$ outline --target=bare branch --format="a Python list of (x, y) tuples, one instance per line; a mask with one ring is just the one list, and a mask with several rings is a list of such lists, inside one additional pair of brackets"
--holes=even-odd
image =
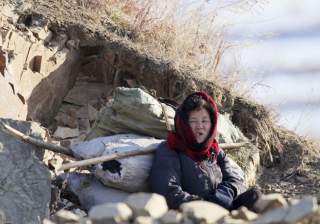
[[(128, 157), (153, 153), (157, 147), (158, 144), (154, 144), (148, 147), (129, 151), (115, 153), (94, 158), (78, 161), (65, 164), (61, 166), (58, 170), (67, 170), (67, 169), (80, 167), (92, 165), (100, 163), (117, 159), (120, 159)], [(230, 149), (239, 148), (247, 145), (249, 143), (247, 142), (242, 142), (240, 143), (221, 143), (220, 146), (222, 149), (226, 149), (226, 150)]]
[[(83, 160), (65, 164), (61, 166), (58, 170), (67, 170), (67, 169), (80, 167), (92, 165), (100, 163), (117, 159), (120, 159), (133, 156), (149, 154), (154, 152), (158, 145), (159, 144), (153, 144), (148, 147), (129, 151), (115, 153), (94, 158)], [(47, 149), (51, 151), (73, 157), (73, 153), (71, 149), (42, 141), (28, 136), (4, 123), (0, 123), (0, 128), (5, 132), (18, 139), (31, 144), (38, 146), (38, 147)], [(241, 142), (239, 143), (223, 143), (219, 144), (221, 149), (228, 150), (238, 148), (245, 146), (249, 143), (247, 142)]]
[(20, 140), (37, 146), (40, 148), (48, 149), (49, 150), (54, 152), (63, 154), (69, 156), (73, 157), (73, 153), (72, 153), (71, 149), (61, 146), (45, 142), (35, 138), (29, 136), (15, 129), (8, 125), (1, 122), (0, 124), (0, 128), (6, 133)]

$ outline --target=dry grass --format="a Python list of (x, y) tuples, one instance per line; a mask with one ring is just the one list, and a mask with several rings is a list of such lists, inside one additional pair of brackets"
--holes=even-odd
[(229, 8), (232, 10), (248, 10), (258, 1), (243, 1), (245, 0), (233, 1), (230, 4), (226, 3), (208, 10), (208, 1), (190, 1), (188, 6), (184, 0), (166, 0), (162, 1), (150, 0), (77, 0), (79, 6), (86, 10), (90, 10), (96, 14), (102, 13), (108, 15), (108, 19), (121, 28), (130, 32), (129, 38), (138, 44), (146, 50), (157, 57), (167, 59), (173, 62), (176, 67), (187, 66), (192, 69), (199, 71), (201, 78), (212, 80), (217, 80), (231, 89), (235, 83), (236, 71), (226, 74), (221, 74), (219, 68), (224, 52), (232, 46), (225, 40), (224, 33), (224, 27), (216, 25), (216, 20), (219, 10)]

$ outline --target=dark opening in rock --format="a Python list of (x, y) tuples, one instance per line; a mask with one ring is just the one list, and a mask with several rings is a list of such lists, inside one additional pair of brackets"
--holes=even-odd
[(0, 50), (0, 72), (4, 77), (4, 71), (6, 67), (6, 59), (4, 55), (4, 52)]
[(27, 103), (26, 102), (24, 97), (19, 93), (17, 93), (18, 98), (20, 99), (23, 104)]
[(31, 60), (29, 64), (29, 68), (34, 72), (40, 72), (41, 70), (41, 68), (42, 56), (38, 55), (36, 56), (34, 56)]
[(15, 93), (15, 91), (14, 84), (13, 84), (9, 82), (10, 87), (11, 86), (13, 93), (14, 95)]

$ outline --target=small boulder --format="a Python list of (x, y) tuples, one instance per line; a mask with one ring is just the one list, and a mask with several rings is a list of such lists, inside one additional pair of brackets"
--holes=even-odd
[(177, 224), (181, 223), (182, 219), (182, 214), (179, 212), (175, 210), (170, 210), (164, 214), (160, 219), (161, 223), (164, 224)]
[(122, 223), (126, 222), (130, 220), (132, 216), (132, 210), (124, 203), (107, 203), (105, 204), (97, 205), (93, 207), (92, 208), (89, 212), (89, 216), (92, 221), (93, 224), (104, 223), (113, 224)]
[(63, 127), (59, 126), (56, 131), (55, 131), (53, 136), (57, 138), (62, 139), (70, 138), (79, 136), (80, 132), (79, 134), (79, 130), (80, 129), (76, 128), (71, 129), (73, 128)]
[(184, 203), (179, 207), (182, 211), (183, 215), (193, 220), (197, 223), (215, 223), (219, 220), (225, 216), (229, 214), (229, 211), (222, 207), (216, 204), (210, 202), (204, 201), (193, 201), (185, 203)]
[(79, 216), (70, 211), (61, 209), (63, 210), (59, 210), (52, 218), (52, 221), (59, 223), (80, 223), (82, 217)]
[(255, 221), (254, 220), (253, 224), (261, 224), (278, 223), (287, 224), (296, 223), (305, 218), (306, 217), (310, 216), (316, 212), (318, 208), (316, 198), (310, 196), (306, 196), (308, 197), (305, 197), (295, 204), (288, 207), (275, 209), (272, 210), (267, 212), (261, 216)]
[(237, 210), (232, 211), (231, 213), (231, 217), (236, 219), (240, 219), (248, 221), (250, 221), (254, 220), (258, 218), (258, 214), (255, 213), (247, 209), (247, 208), (243, 206), (241, 207)]
[(140, 192), (142, 193), (135, 193), (130, 195), (125, 202), (126, 202), (133, 211), (134, 215), (134, 217), (143, 216), (150, 216), (155, 219), (160, 217), (165, 214), (168, 210), (168, 207), (166, 201), (164, 197), (158, 194), (154, 193), (150, 194), (151, 193), (146, 193)]
[(158, 220), (156, 220), (149, 216), (140, 216), (136, 217), (136, 218), (134, 222), (134, 224), (160, 224)]
[(269, 210), (273, 210), (272, 209), (285, 207), (288, 205), (286, 199), (280, 194), (275, 193), (273, 194), (268, 194), (262, 195), (254, 205), (254, 210), (260, 213), (263, 213)]
[(6, 216), (3, 210), (0, 210), (0, 224), (5, 224), (6, 222)]

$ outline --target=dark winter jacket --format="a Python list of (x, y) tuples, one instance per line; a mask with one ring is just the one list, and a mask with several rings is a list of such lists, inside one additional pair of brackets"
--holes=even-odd
[(209, 175), (200, 167), (200, 163), (194, 161), (183, 152), (170, 150), (166, 141), (160, 145), (156, 151), (149, 179), (149, 184), (151, 191), (163, 195), (166, 199), (169, 207), (175, 209), (179, 207), (182, 203), (194, 200), (206, 200), (220, 205), (228, 209), (232, 209), (232, 204), (235, 198), (246, 190), (244, 183), (244, 176), (242, 171), (239, 166), (229, 159), (221, 149), (215, 162), (206, 161), (209, 166), (209, 170), (213, 172)]

